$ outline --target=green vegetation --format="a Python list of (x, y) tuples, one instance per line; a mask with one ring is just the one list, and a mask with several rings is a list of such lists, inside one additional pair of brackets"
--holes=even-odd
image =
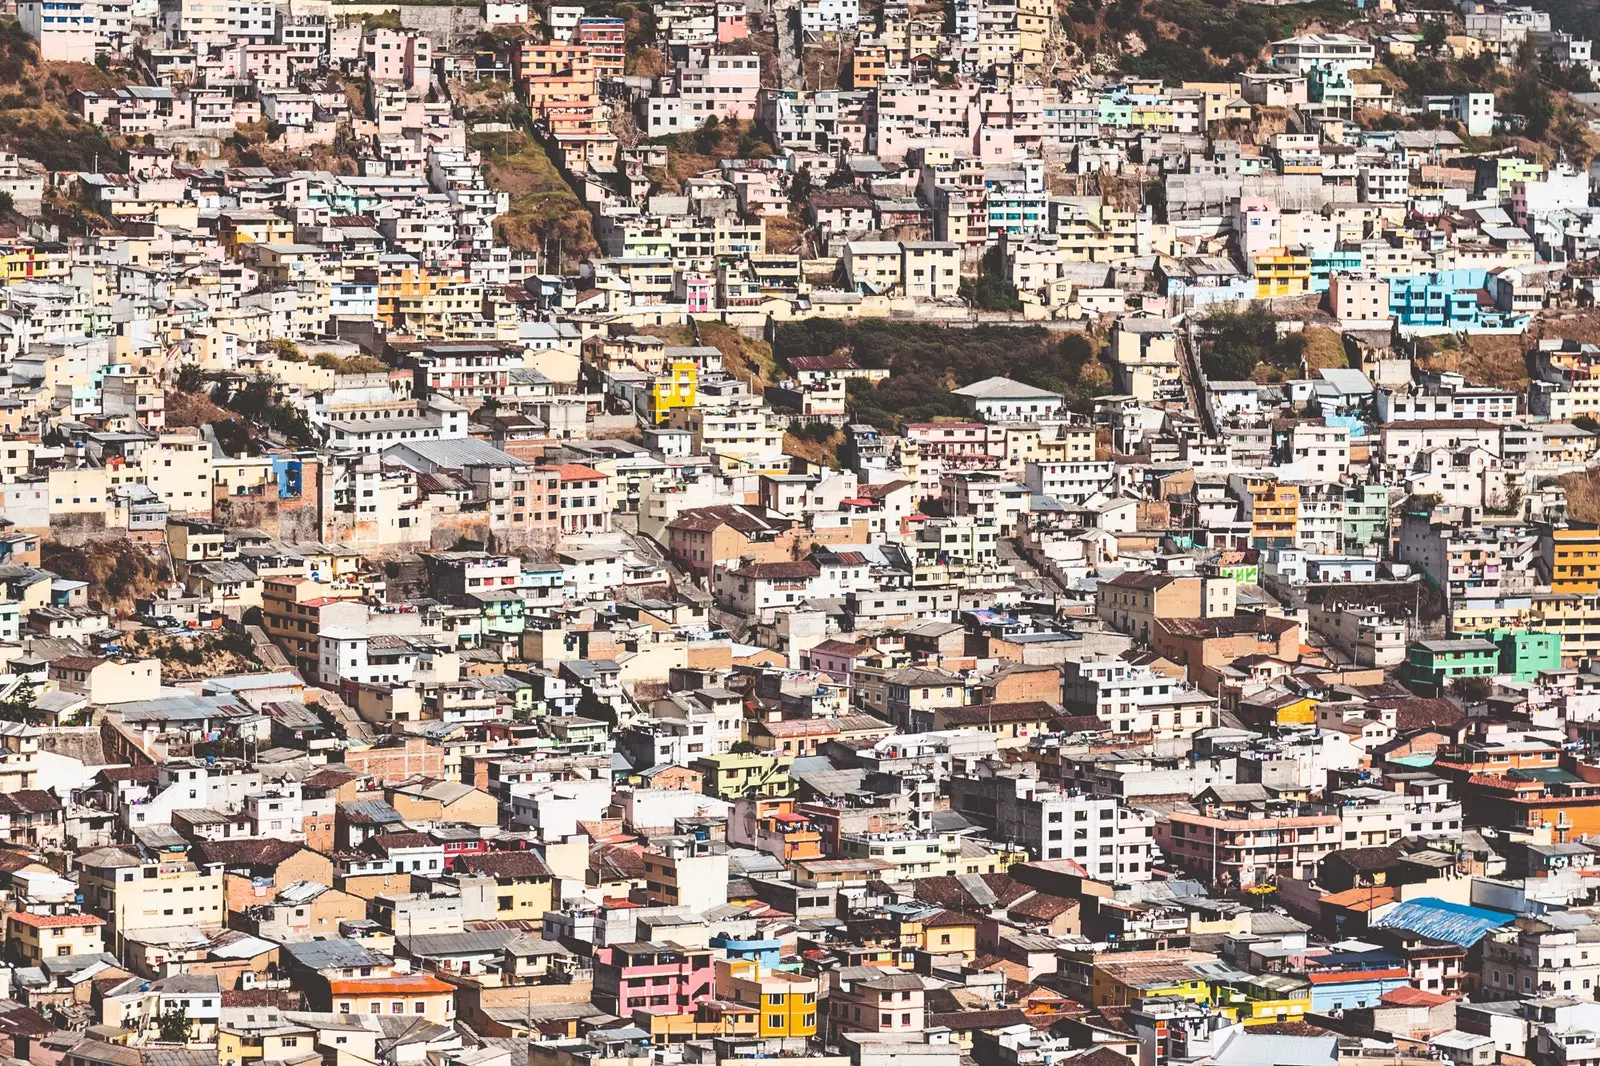
[(1304, 356), (1308, 373), (1321, 369), (1348, 368), (1349, 359), (1340, 334), (1334, 330), (1323, 327), (1307, 327), (1302, 334), (1304, 341)]
[(662, 192), (670, 195), (679, 193), (687, 180), (717, 167), (722, 160), (733, 158), (756, 158), (772, 156), (774, 149), (766, 132), (754, 123), (734, 121), (719, 121), (714, 115), (700, 128), (691, 132), (654, 138), (646, 143), (664, 146), (669, 151), (666, 168), (648, 168), (646, 173)]
[(276, 396), (276, 381), (264, 374), (257, 374), (247, 379), (243, 384), (220, 382), (214, 387), (211, 397), (212, 402), (236, 413), (243, 419), (262, 429), (278, 434), (296, 447), (312, 447), (317, 441), (303, 411), (284, 403)]
[(590, 213), (569, 186), (544, 148), (525, 132), (491, 133), (474, 135), (471, 144), (489, 159), (488, 181), (492, 187), (510, 194), (510, 210), (495, 221), (496, 238), (518, 252), (541, 251), (549, 241), (560, 241), (562, 260), (570, 262), (600, 256), (600, 249), (594, 237)]
[(29, 722), (34, 707), (39, 685), (33, 678), (24, 678), (4, 699), (0, 699), (0, 721), (11, 722)]
[(358, 355), (347, 357), (341, 357), (328, 353), (321, 353), (312, 358), (311, 363), (317, 367), (334, 371), (340, 374), (359, 374), (384, 372), (390, 368), (382, 360), (366, 355)]
[(891, 369), (892, 377), (875, 385), (859, 380), (850, 382), (849, 398), (857, 420), (893, 430), (907, 422), (966, 416), (966, 406), (948, 390), (998, 374), (1064, 394), (1071, 409), (1088, 413), (1095, 397), (1107, 393), (1112, 380), (1098, 353), (1099, 338), (1081, 333), (1058, 334), (1040, 327), (981, 326), (974, 328), (949, 328), (935, 324), (866, 320), (849, 323), (816, 319), (779, 326), (773, 347), (780, 360), (845, 351), (863, 367)]
[(754, 383), (757, 390), (778, 379), (777, 367), (772, 348), (766, 341), (746, 336), (734, 327), (719, 323), (701, 322), (698, 327), (700, 343), (717, 348), (722, 354), (725, 367), (742, 380)]
[(180, 1003), (160, 1015), (157, 1021), (160, 1040), (171, 1043), (186, 1043), (191, 1033), (191, 1026), (186, 1006)]
[(1273, 313), (1258, 304), (1252, 304), (1242, 311), (1213, 311), (1200, 323), (1207, 336), (1201, 355), (1202, 366), (1208, 379), (1230, 381), (1260, 379), (1281, 380), (1285, 374), (1300, 374), (1309, 338), (1300, 332), (1279, 337)]
[(178, 389), (184, 392), (195, 393), (199, 392), (205, 386), (205, 376), (199, 365), (194, 363), (186, 363), (180, 367), (177, 375), (176, 382)]
[(830, 423), (816, 422), (802, 425), (796, 419), (784, 433), (783, 444), (785, 453), (824, 466), (837, 469), (839, 465), (838, 450), (843, 438), (838, 428)]
[(256, 671), (260, 669), (253, 643), (245, 633), (233, 630), (198, 630), (180, 635), (169, 635), (149, 628), (131, 631), (123, 640), (123, 649), (133, 656), (159, 658), (163, 665), (163, 678), (170, 680), (185, 680)]
[(1270, 42), (1292, 35), (1308, 22), (1317, 21), (1328, 27), (1350, 22), (1353, 11), (1337, 0), (1314, 0), (1305, 4), (1272, 5), (1211, 0), (1074, 0), (1066, 9), (1065, 20), (1070, 33), (1087, 54), (1119, 48), (1127, 33), (1137, 33), (1147, 46), (1142, 55), (1126, 57), (1119, 65), (1130, 73), (1147, 77), (1160, 77), (1173, 84), (1183, 80), (1208, 80), (1228, 76), (1251, 65)]
[(0, 145), (53, 170), (92, 170), (97, 162), (101, 171), (118, 172), (124, 169), (121, 154), (98, 128), (83, 122), (67, 109), (68, 96), (75, 90), (110, 91), (126, 83), (114, 75), (90, 64), (41, 62), (36, 47), (15, 21), (0, 22)]
[(1022, 311), (1022, 306), (1016, 286), (1005, 278), (1000, 247), (995, 244), (984, 253), (978, 279), (962, 278), (958, 294), (977, 310), (997, 311)]

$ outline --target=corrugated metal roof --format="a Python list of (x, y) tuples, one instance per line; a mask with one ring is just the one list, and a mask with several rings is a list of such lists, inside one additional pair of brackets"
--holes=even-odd
[(1507, 913), (1425, 897), (1400, 904), (1374, 921), (1375, 927), (1406, 929), (1431, 939), (1446, 941), (1464, 946), (1474, 945), (1492, 930), (1509, 923), (1516, 916)]

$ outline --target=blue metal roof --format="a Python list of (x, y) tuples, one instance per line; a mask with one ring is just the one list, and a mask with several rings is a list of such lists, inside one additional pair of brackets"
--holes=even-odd
[(1454, 903), (1434, 898), (1425, 898), (1402, 903), (1375, 921), (1375, 927), (1406, 929), (1435, 940), (1446, 941), (1465, 946), (1474, 945), (1489, 932), (1511, 922), (1516, 915), (1489, 909)]

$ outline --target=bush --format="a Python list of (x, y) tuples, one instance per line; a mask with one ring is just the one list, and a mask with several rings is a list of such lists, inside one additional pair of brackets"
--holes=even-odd
[(1040, 327), (981, 326), (974, 328), (949, 328), (936, 324), (867, 320), (849, 324), (815, 320), (780, 325), (774, 339), (774, 353), (782, 360), (847, 351), (862, 367), (891, 369), (892, 377), (875, 385), (854, 379), (850, 384), (850, 401), (857, 420), (892, 430), (907, 421), (925, 421), (939, 416), (964, 417), (969, 413), (960, 398), (949, 395), (952, 381), (958, 387), (992, 376), (1004, 376), (1063, 394), (1070, 409), (1087, 414), (1095, 397), (1106, 393), (1112, 380), (1098, 356), (1098, 341), (1089, 334), (1069, 333), (1062, 336)]
[(1017, 288), (1005, 277), (1000, 247), (996, 245), (990, 247), (983, 257), (978, 279), (963, 278), (959, 287), (959, 295), (977, 310), (997, 311), (1022, 311), (1022, 306)]
[(1209, 339), (1200, 359), (1207, 378), (1218, 380), (1250, 380), (1263, 363), (1289, 373), (1300, 373), (1308, 338), (1298, 333), (1279, 338), (1276, 327), (1276, 320), (1270, 311), (1259, 305), (1252, 304), (1242, 311), (1215, 310), (1200, 323)]

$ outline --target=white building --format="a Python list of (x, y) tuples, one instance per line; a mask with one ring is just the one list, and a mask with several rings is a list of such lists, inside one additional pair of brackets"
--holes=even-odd
[(1331, 33), (1319, 33), (1298, 36), (1275, 42), (1270, 45), (1273, 65), (1277, 70), (1306, 75), (1313, 67), (1336, 68), (1346, 71), (1372, 68), (1376, 51), (1372, 44), (1347, 34)]
[(802, 0), (800, 11), (800, 24), (802, 32), (808, 34), (820, 34), (856, 28), (859, 23), (860, 13), (858, 0)]
[(1062, 417), (1065, 407), (1065, 396), (996, 375), (952, 391), (952, 395), (963, 398), (975, 416), (988, 422), (1015, 421), (1029, 421)]
[(1492, 136), (1496, 115), (1493, 93), (1470, 93), (1457, 95), (1452, 98), (1452, 114), (1465, 128), (1469, 135), (1479, 137)]

